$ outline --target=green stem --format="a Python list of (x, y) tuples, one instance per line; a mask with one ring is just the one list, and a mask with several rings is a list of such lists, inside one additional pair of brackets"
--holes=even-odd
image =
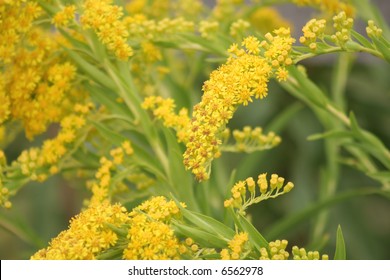
[[(322, 180), (319, 198), (321, 200), (331, 197), (336, 193), (337, 184), (339, 177), (339, 166), (338, 157), (340, 145), (340, 139), (330, 138), (325, 138), (324, 143), (327, 162), (326, 169), (322, 174)], [(345, 108), (345, 102), (344, 95), (349, 69), (350, 54), (345, 53), (341, 53), (338, 58), (338, 61), (335, 68), (333, 77), (331, 95), (336, 105), (340, 108)], [(317, 242), (317, 240), (321, 240), (327, 224), (329, 215), (329, 211), (323, 211), (314, 222), (312, 238), (312, 242)], [(342, 124), (335, 120), (324, 117), (326, 118), (319, 118), (323, 124), (325, 129), (328, 130), (342, 129)], [(333, 110), (335, 108), (328, 104), (329, 110), (333, 112), (341, 119), (345, 125), (350, 126), (349, 120), (341, 111)]]
[(351, 55), (347, 53), (341, 53), (338, 58), (333, 77), (333, 79), (331, 91), (333, 101), (337, 104), (339, 108), (344, 111), (346, 106), (345, 105), (345, 100), (344, 95), (347, 81), (348, 77), (349, 68), (350, 68)]

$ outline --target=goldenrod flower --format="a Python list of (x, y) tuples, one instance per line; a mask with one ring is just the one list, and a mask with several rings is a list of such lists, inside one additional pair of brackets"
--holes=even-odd
[(179, 251), (179, 241), (175, 235), (173, 229), (168, 225), (160, 221), (154, 220), (143, 214), (139, 214), (131, 219), (131, 223), (128, 232), (127, 238), (129, 242), (123, 253), (123, 258), (126, 259), (154, 260), (175, 259), (179, 259), (180, 256)]
[(33, 1), (14, 0), (12, 1), (6, 1), (1, 3), (0, 16), (0, 63), (10, 63), (16, 54), (16, 50), (20, 41), (31, 29), (33, 21), (39, 17), (43, 13), (37, 2)]
[(292, 249), (293, 260), (318, 260), (322, 259), (323, 260), (327, 260), (329, 259), (328, 255), (325, 254), (321, 255), (320, 254), (318, 251), (308, 251), (307, 253), (306, 249), (302, 248), (300, 248), (297, 246), (293, 246)]
[(264, 34), (267, 40), (261, 41), (261, 46), (265, 49), (264, 56), (268, 61), (276, 73), (276, 78), (280, 81), (286, 81), (287, 79), (288, 73), (285, 67), (292, 65), (293, 62), (291, 58), (292, 45), (295, 41), (295, 39), (291, 37), (290, 30), (291, 29), (282, 27), (273, 31), (274, 35), (270, 33)]
[(95, 259), (99, 253), (115, 245), (118, 239), (117, 235), (108, 225), (119, 227), (129, 222), (125, 208), (119, 204), (111, 205), (106, 201), (88, 208), (75, 217), (70, 222), (69, 229), (60, 233), (56, 238), (52, 239), (48, 247), (39, 251), (30, 258), (34, 260), (41, 259), (51, 260), (58, 259), (70, 260), (75, 259)]
[(124, 158), (126, 155), (128, 156), (133, 154), (133, 150), (129, 141), (126, 141), (121, 144), (121, 146), (113, 149), (110, 152), (111, 160), (104, 156), (100, 158), (100, 166), (95, 175), (96, 181), (90, 181), (88, 184), (93, 194), (89, 201), (89, 205), (93, 205), (98, 204), (110, 198), (113, 193), (117, 190), (111, 186), (112, 184), (111, 180), (113, 171), (123, 164)]
[[(226, 128), (221, 135), (223, 141), (220, 149), (221, 151), (236, 152), (246, 152), (248, 153), (256, 151), (269, 149), (276, 146), (281, 143), (281, 138), (274, 133), (270, 131), (267, 135), (263, 133), (262, 128), (258, 127), (253, 128), (248, 126), (244, 126), (243, 130), (235, 130), (231, 133), (230, 129)], [(235, 141), (234, 143), (230, 143), (231, 134)]]
[(128, 259), (141, 259), (146, 260), (169, 259), (178, 259), (180, 256), (180, 243), (169, 224), (170, 220), (174, 217), (180, 214), (178, 206), (172, 201), (167, 201), (165, 197), (159, 196), (146, 201), (139, 206), (133, 209), (129, 215), (131, 218), (130, 228), (129, 228), (127, 237), (129, 242), (123, 253), (123, 258)]
[(223, 65), (211, 73), (209, 80), (205, 82), (203, 89), (204, 93), (201, 102), (194, 107), (192, 119), (187, 132), (189, 140), (186, 145), (187, 149), (184, 154), (184, 163), (187, 169), (191, 169), (199, 181), (208, 179), (209, 175), (209, 167), (213, 158), (219, 155), (219, 147), (222, 142), (220, 138), (221, 133), (225, 130), (226, 125), (240, 104), (247, 105), (254, 98), (262, 98), (266, 96), (268, 91), (267, 84), (271, 74), (271, 68), (265, 59), (257, 55), (259, 52), (259, 43), (256, 38), (251, 37), (243, 41), (244, 49), (239, 49), (237, 45), (232, 45), (229, 50), (230, 54), (227, 63)]
[[(139, 215), (141, 211), (154, 220), (162, 221), (164, 222), (168, 222), (174, 217), (178, 217), (180, 211), (178, 207), (175, 202), (171, 200), (167, 201), (165, 197), (161, 196), (158, 196), (146, 201), (139, 206), (133, 209), (129, 216), (133, 217)], [(181, 206), (185, 206), (184, 204)]]
[(216, 21), (200, 21), (199, 26), (199, 31), (202, 37), (209, 39), (218, 31), (219, 23)]
[(173, 99), (169, 98), (165, 99), (159, 96), (150, 96), (145, 99), (142, 105), (144, 109), (148, 109), (152, 111), (154, 116), (158, 119), (163, 120), (163, 125), (168, 128), (172, 127), (176, 130), (178, 141), (186, 143), (188, 140), (188, 135), (187, 131), (190, 121), (188, 114), (188, 110), (185, 108), (181, 109), (177, 115), (174, 111), (175, 104)]
[(238, 19), (238, 20), (233, 22), (230, 26), (229, 33), (232, 37), (239, 38), (239, 36), (244, 34), (245, 32), (251, 25), (249, 22), (242, 19)]
[(322, 40), (325, 32), (326, 24), (326, 20), (324, 19), (319, 20), (315, 19), (311, 19), (311, 20), (307, 22), (305, 26), (302, 28), (303, 34), (304, 35), (300, 37), (299, 42), (307, 46), (312, 50), (315, 51), (317, 47), (317, 43), (316, 45), (317, 40)]
[(377, 26), (375, 24), (373, 20), (369, 20), (368, 22), (368, 26), (366, 28), (366, 32), (368, 36), (372, 38), (373, 37), (381, 37), (383, 30)]
[(101, 42), (121, 60), (126, 60), (133, 55), (133, 49), (128, 45), (127, 40), (129, 33), (123, 20), (122, 19), (123, 14), (122, 7), (115, 5), (111, 5), (112, 0), (87, 0), (83, 2), (84, 12), (80, 18), (80, 22), (84, 28), (90, 28), (94, 30), (101, 41)]
[(334, 23), (333, 25), (336, 30), (336, 33), (331, 36), (332, 40), (340, 46), (343, 47), (346, 42), (350, 40), (351, 36), (350, 34), (354, 23), (354, 21), (352, 18), (348, 17), (347, 16), (345, 12), (341, 12), (332, 18)]
[(67, 5), (61, 10), (55, 14), (52, 20), (52, 23), (57, 27), (64, 27), (68, 25), (73, 18), (74, 20), (76, 10), (76, 6), (74, 5)]
[(269, 248), (261, 248), (260, 253), (260, 260), (287, 260), (290, 255), (286, 250), (287, 244), (288, 246), (288, 241), (286, 240), (277, 240), (275, 241), (269, 242)]
[(221, 259), (224, 260), (230, 260), (228, 259), (236, 260), (241, 259), (245, 254), (247, 249), (246, 246), (249, 239), (248, 235), (249, 234), (245, 232), (241, 232), (236, 234), (233, 238), (233, 239), (228, 242), (228, 249), (222, 249), (220, 253)]
[[(272, 174), (270, 180), (267, 180), (267, 174), (263, 173), (258, 176), (257, 184), (259, 188), (260, 193), (261, 194), (257, 195), (255, 185), (255, 181), (251, 176), (244, 181), (239, 181), (232, 187), (231, 191), (232, 197), (224, 201), (224, 207), (230, 207), (237, 208), (240, 213), (245, 214), (245, 211), (250, 205), (255, 204), (267, 199), (271, 198), (275, 198), (283, 194), (290, 192), (294, 185), (293, 183), (289, 182), (286, 184), (284, 183), (285, 179), (282, 177), (280, 177), (276, 174)], [(249, 191), (249, 196), (247, 196), (247, 188)]]
[(354, 13), (354, 7), (349, 4), (347, 0), (291, 0), (298, 5), (307, 6), (311, 6), (315, 8), (319, 9), (330, 14), (334, 14), (338, 13), (342, 11), (346, 13), (348, 16), (352, 16)]

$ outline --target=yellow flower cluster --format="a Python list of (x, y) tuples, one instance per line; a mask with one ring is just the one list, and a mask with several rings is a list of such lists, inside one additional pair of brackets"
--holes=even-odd
[(238, 20), (233, 22), (230, 26), (229, 33), (232, 37), (236, 38), (240, 38), (251, 25), (248, 21), (242, 19), (238, 19)]
[(94, 30), (102, 43), (106, 46), (108, 50), (114, 53), (116, 57), (122, 60), (126, 60), (133, 55), (133, 49), (128, 45), (127, 41), (129, 34), (126, 24), (122, 19), (123, 14), (122, 7), (116, 5), (112, 5), (113, 0), (86, 0), (83, 5), (84, 9), (84, 12), (80, 18), (80, 22), (84, 28), (90, 28)]
[(222, 249), (220, 253), (221, 259), (224, 260), (235, 260), (242, 259), (245, 257), (245, 253), (247, 253), (247, 249), (246, 246), (249, 239), (248, 236), (249, 235), (245, 232), (240, 232), (242, 233), (237, 233), (233, 238), (233, 239), (228, 242), (228, 249)]
[[(173, 217), (178, 218), (180, 215), (180, 209), (173, 200), (167, 201), (165, 197), (161, 196), (158, 196), (144, 202), (140, 205), (133, 209), (129, 215), (133, 217), (138, 215), (142, 212), (152, 219), (164, 222), (169, 222)], [(185, 204), (181, 204), (181, 206), (185, 207)]]
[(290, 30), (291, 29), (282, 27), (272, 32), (276, 35), (272, 35), (271, 33), (264, 34), (267, 41), (265, 40), (261, 42), (261, 47), (265, 49), (264, 56), (269, 62), (272, 67), (276, 73), (276, 78), (280, 81), (286, 81), (288, 76), (288, 72), (286, 69), (286, 67), (291, 65), (293, 62), (290, 56), (292, 49), (292, 45), (295, 41), (295, 39), (291, 37)]
[(126, 9), (129, 13), (130, 14), (136, 14), (145, 13), (148, 17), (157, 18), (162, 18), (166, 17), (170, 8), (170, 6), (171, 2), (175, 2), (176, 1), (164, 0), (131, 0), (133, 1), (129, 1), (126, 5)]
[(375, 24), (373, 20), (369, 20), (368, 22), (368, 26), (366, 28), (366, 32), (367, 34), (370, 38), (375, 37), (381, 37), (382, 35), (383, 30), (377, 26)]
[[(257, 197), (256, 187), (256, 183), (252, 177), (247, 178), (245, 181), (240, 181), (235, 184), (231, 189), (232, 197), (224, 201), (224, 207), (230, 207), (237, 208), (241, 213), (245, 214), (245, 211), (250, 205), (255, 204), (267, 199), (271, 198), (275, 198), (283, 194), (290, 192), (294, 185), (293, 183), (289, 182), (286, 184), (284, 184), (285, 179), (282, 177), (280, 177), (276, 174), (272, 174), (269, 182), (266, 177), (267, 173), (263, 173), (258, 176), (257, 185), (261, 194)], [(247, 197), (247, 191), (249, 191), (249, 197)]]
[(129, 215), (131, 219), (130, 227), (128, 231), (127, 238), (129, 242), (123, 253), (123, 259), (129, 259), (155, 260), (162, 259), (179, 259), (180, 255), (181, 247), (180, 243), (169, 224), (172, 217), (177, 217), (180, 213), (179, 209), (173, 201), (167, 201), (164, 197), (158, 196), (160, 197), (155, 197), (145, 202), (139, 206), (133, 209)]
[(188, 110), (185, 108), (181, 109), (177, 115), (174, 111), (175, 107), (174, 99), (169, 98), (165, 99), (159, 96), (150, 96), (145, 99), (142, 105), (144, 109), (147, 109), (152, 111), (155, 118), (159, 119), (163, 121), (164, 126), (173, 128), (176, 130), (178, 141), (186, 143), (188, 140), (188, 134), (186, 130), (189, 125), (190, 121), (188, 114)]
[(76, 73), (76, 68), (72, 63), (61, 61), (56, 54), (58, 47), (54, 36), (39, 29), (31, 29), (23, 39), (23, 45), (21, 45), (14, 51), (14, 55), (9, 64), (5, 64), (0, 75), (0, 96), (4, 101), (0, 106), (0, 125), (6, 121), (11, 120), (18, 120), (22, 121), (27, 138), (31, 139), (36, 135), (46, 131), (48, 126), (54, 122), (58, 122), (66, 115), (72, 111), (73, 105), (76, 101), (81, 101), (84, 95), (74, 84)]
[[(253, 128), (249, 126), (245, 126), (242, 131), (240, 130), (235, 130), (231, 133), (229, 128), (226, 128), (224, 132), (220, 135), (223, 141), (220, 149), (221, 151), (238, 152), (246, 152), (248, 153), (261, 150), (269, 149), (276, 146), (281, 142), (281, 138), (271, 131), (267, 134), (263, 134), (262, 128), (258, 127)], [(232, 133), (235, 143), (230, 145), (229, 140)]]
[(90, 259), (94, 259), (103, 251), (115, 245), (118, 239), (117, 234), (108, 225), (119, 227), (129, 222), (129, 218), (125, 208), (119, 204), (111, 205), (106, 201), (88, 208), (75, 217), (70, 222), (69, 229), (62, 232), (55, 238), (50, 243), (48, 247), (37, 252), (30, 258), (33, 260), (74, 260), (78, 259), (83, 260)]
[(95, 175), (97, 181), (89, 182), (89, 186), (93, 194), (89, 202), (89, 205), (93, 205), (98, 204), (110, 198), (110, 197), (114, 191), (111, 187), (111, 180), (112, 176), (111, 171), (113, 170), (123, 163), (124, 157), (126, 155), (128, 156), (133, 154), (133, 149), (129, 141), (124, 141), (121, 146), (110, 151), (110, 155), (112, 159), (109, 159), (104, 156), (100, 158), (100, 166), (98, 170)]
[(16, 53), (19, 44), (23, 37), (28, 33), (32, 26), (32, 22), (42, 14), (42, 10), (36, 1), (16, 0), (11, 1), (1, 1), (0, 16), (0, 65), (4, 63), (7, 64), (11, 62)]
[(252, 101), (252, 97), (258, 98), (262, 98), (266, 96), (268, 91), (267, 84), (271, 75), (272, 68), (268, 64), (267, 60), (259, 56), (260, 50), (260, 42), (254, 37), (249, 37), (242, 42), (245, 49), (241, 49), (234, 43), (229, 50), (230, 56), (226, 63), (211, 73), (209, 80), (204, 83), (203, 89), (204, 93), (201, 102), (194, 106), (193, 115), (188, 130), (188, 141), (186, 145), (186, 150), (184, 154), (184, 163), (187, 169), (191, 169), (193, 173), (199, 181), (208, 180), (210, 163), (214, 157), (218, 157), (220, 153), (219, 147), (222, 142), (219, 135), (224, 131), (227, 124), (240, 104), (245, 105)]
[(53, 16), (52, 23), (57, 27), (64, 27), (69, 25), (72, 19), (73, 20), (74, 19), (76, 10), (76, 6), (74, 5), (68, 5), (58, 12)]
[(127, 248), (123, 251), (123, 258), (131, 260), (158, 260), (179, 259), (179, 241), (176, 237), (172, 228), (168, 225), (162, 222), (152, 220), (145, 215), (141, 215), (131, 218), (131, 226), (128, 232), (127, 238), (129, 241)]
[(216, 0), (216, 4), (213, 9), (212, 13), (214, 17), (218, 20), (222, 20), (227, 18), (231, 18), (237, 11), (238, 6), (244, 2), (243, 0)]
[[(2, 100), (1, 104), (0, 102), (0, 126), (4, 131), (4, 127), (2, 126), (1, 125), (2, 124), (7, 120), (10, 114), (10, 99), (8, 94), (5, 90), (5, 79), (4, 74), (0, 72), (0, 100)], [(0, 137), (0, 140), (4, 139), (2, 138), (4, 137)]]
[(322, 40), (325, 32), (326, 24), (326, 20), (324, 19), (316, 20), (318, 19), (312, 19), (302, 28), (303, 34), (304, 35), (300, 37), (299, 42), (307, 46), (312, 50), (315, 51), (317, 47), (317, 40)]
[(84, 105), (76, 104), (74, 108), (75, 113), (65, 117), (60, 124), (60, 130), (58, 134), (55, 138), (44, 141), (42, 148), (32, 148), (23, 151), (19, 157), (12, 164), (12, 168), (17, 171), (33, 180), (42, 181), (46, 179), (49, 173), (53, 174), (58, 172), (57, 162), (66, 154), (68, 147), (76, 138), (77, 131), (85, 125), (85, 114), (87, 114), (91, 105)]
[(214, 35), (215, 35), (218, 30), (219, 26), (219, 22), (217, 21), (212, 21), (214, 20), (209, 21), (203, 20), (205, 21), (200, 21), (199, 26), (199, 31), (201, 35), (201, 37), (209, 39)]
[(311, 6), (319, 9), (330, 14), (335, 14), (344, 11), (348, 16), (352, 16), (354, 13), (354, 7), (347, 3), (349, 2), (345, 0), (292, 0), (292, 2), (298, 5), (307, 6)]
[(328, 255), (325, 254), (321, 255), (320, 254), (318, 251), (311, 251), (305, 252), (307, 251), (303, 248), (299, 248), (298, 246), (293, 246), (292, 249), (293, 260), (318, 260), (322, 259), (323, 260), (327, 260), (329, 259)]
[[(285, 250), (288, 244), (288, 240), (277, 240), (269, 243), (269, 248), (260, 248), (260, 260), (288, 260), (290, 254)], [(318, 251), (312, 251), (306, 252), (305, 248), (298, 248), (297, 246), (293, 246), (291, 251), (293, 260), (319, 260), (320, 258), (323, 260), (327, 260), (330, 258), (325, 254), (321, 256)]]
[(185, 20), (183, 17), (171, 18), (165, 18), (161, 20), (149, 19), (146, 15), (142, 14), (137, 14), (132, 16), (128, 16), (124, 18), (124, 23), (129, 33), (129, 35), (133, 40), (135, 39), (144, 41), (145, 40), (149, 41), (155, 39), (167, 39), (166, 35), (168, 36), (183, 32), (190, 31), (194, 31), (194, 22)]
[(342, 47), (346, 42), (350, 40), (351, 36), (351, 32), (354, 22), (352, 18), (347, 17), (346, 13), (345, 12), (341, 12), (332, 18), (334, 23), (333, 25), (336, 30), (336, 33), (331, 36), (332, 40)]
[(260, 249), (260, 260), (287, 260), (289, 256), (289, 254), (286, 250), (287, 244), (288, 246), (288, 241), (286, 240), (277, 240), (275, 241), (269, 242), (269, 246), (268, 250), (264, 247)]
[(156, 48), (156, 45), (148, 41), (146, 41), (141, 43), (142, 55), (144, 59), (147, 63), (152, 63), (156, 61), (160, 61), (162, 59), (162, 55), (161, 52), (157, 46)]

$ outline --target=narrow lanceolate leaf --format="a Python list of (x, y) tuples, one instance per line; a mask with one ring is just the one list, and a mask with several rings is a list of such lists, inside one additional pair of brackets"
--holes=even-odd
[(176, 233), (177, 234), (192, 238), (194, 241), (203, 247), (212, 248), (224, 248), (228, 246), (227, 241), (222, 238), (201, 229), (174, 222), (173, 227)]
[(121, 116), (123, 118), (121, 119), (126, 119), (130, 122), (132, 121), (133, 115), (132, 117), (132, 112), (122, 103), (117, 102), (116, 100), (118, 96), (116, 93), (110, 90), (97, 86), (91, 86), (91, 85), (87, 83), (83, 84), (90, 93), (92, 98), (99, 103), (105, 106), (112, 114), (116, 114)]
[(373, 36), (372, 40), (374, 43), (379, 52), (381, 52), (385, 60), (390, 63), (390, 49), (385, 42), (382, 41), (374, 37)]
[(69, 49), (65, 49), (69, 55), (78, 66), (90, 77), (97, 83), (115, 91), (117, 90), (117, 88), (115, 84), (110, 77), (103, 72), (99, 70), (97, 66), (93, 65), (88, 62), (76, 52)]
[[(143, 167), (148, 170), (154, 174), (158, 177), (162, 178), (166, 177), (161, 173), (161, 167), (157, 160), (146, 151), (140, 146), (135, 143), (130, 141), (131, 142), (134, 153), (133, 157), (134, 161), (138, 166)], [(118, 147), (124, 142), (129, 140), (128, 138), (118, 133), (111, 129), (107, 125), (95, 121), (91, 121), (94, 126), (102, 137), (114, 145)]]
[(260, 248), (266, 248), (268, 247), (268, 243), (267, 241), (253, 225), (253, 224), (246, 219), (243, 215), (239, 214), (238, 215), (238, 219), (240, 226), (242, 230), (243, 231), (248, 233), (250, 242), (252, 243), (254, 247), (258, 249), (260, 252)]
[(341, 228), (341, 226), (339, 225), (337, 230), (336, 243), (336, 248), (334, 258), (334, 260), (345, 260), (346, 258), (346, 249), (343, 234)]
[(297, 67), (293, 66), (289, 66), (291, 67), (288, 67), (289, 74), (294, 78), (295, 78), (298, 83), (298, 87), (299, 93), (303, 95), (313, 103), (322, 108), (325, 108), (325, 106), (328, 102), (326, 97), (320, 89), (308, 78), (299, 71)]
[(243, 215), (239, 214), (237, 214), (234, 210), (230, 208), (229, 211), (236, 225), (239, 229), (240, 231), (248, 233), (250, 243), (251, 243), (253, 247), (257, 249), (259, 253), (261, 248), (268, 248), (268, 243), (267, 241), (259, 232)]
[(121, 146), (122, 143), (128, 140), (126, 137), (110, 129), (109, 127), (102, 123), (95, 121), (91, 121), (94, 126), (103, 137), (110, 142), (116, 146)]
[(203, 229), (208, 232), (216, 235), (228, 240), (231, 240), (234, 236), (235, 232), (232, 229), (211, 217), (182, 208), (181, 211), (182, 215), (192, 223), (198, 227)]
[(369, 49), (372, 49), (373, 48), (372, 45), (369, 40), (367, 40), (364, 36), (357, 32), (353, 30), (351, 30), (351, 33), (354, 38), (361, 44), (365, 47)]
[(307, 137), (307, 140), (311, 141), (318, 140), (325, 138), (336, 138), (334, 139), (340, 138), (338, 139), (345, 138), (353, 138), (353, 133), (349, 131), (337, 130), (332, 130), (324, 133), (320, 133), (311, 135)]

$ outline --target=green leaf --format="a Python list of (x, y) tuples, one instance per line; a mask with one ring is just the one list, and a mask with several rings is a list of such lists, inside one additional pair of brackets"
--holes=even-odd
[(211, 217), (185, 209), (179, 204), (180, 209), (181, 207), (181, 212), (184, 217), (190, 222), (200, 228), (212, 234), (214, 234), (218, 236), (227, 240), (231, 240), (234, 236), (235, 232), (230, 228), (224, 224), (218, 221)]
[(91, 120), (91, 122), (98, 131), (103, 137), (114, 145), (117, 146), (121, 146), (121, 144), (127, 140), (129, 139), (117, 133), (109, 128), (105, 125), (96, 121)]
[(389, 181), (390, 183), (390, 171), (384, 171), (380, 172), (368, 173), (367, 175), (375, 179), (382, 181)]
[(243, 215), (239, 214), (238, 213), (238, 218), (239, 226), (241, 230), (248, 233), (250, 242), (251, 242), (254, 247), (260, 252), (260, 249), (266, 247), (264, 248), (268, 248), (268, 243), (267, 241), (253, 225), (253, 224), (248, 221)]
[(179, 234), (183, 235), (183, 236), (192, 238), (195, 242), (199, 243), (201, 246), (211, 248), (223, 248), (227, 247), (227, 241), (222, 238), (210, 233), (198, 228), (189, 226), (175, 222), (173, 222), (173, 226), (176, 233)]
[(306, 138), (310, 141), (312, 141), (317, 140), (325, 138), (353, 138), (353, 134), (352, 133), (348, 131), (338, 130), (332, 130), (324, 133), (320, 133), (311, 135)]
[[(294, 66), (289, 66), (288, 69), (290, 75), (295, 78), (298, 83), (298, 91), (300, 95), (302, 95), (308, 99), (313, 103), (318, 106), (322, 108), (325, 108), (328, 102), (326, 97), (320, 89), (307, 77), (301, 72), (300, 72), (298, 68)], [(295, 85), (293, 84), (293, 86), (297, 86)]]
[(178, 44), (180, 48), (189, 49), (193, 49), (208, 52), (214, 53), (223, 56), (227, 56), (226, 48), (227, 50), (227, 48), (222, 40), (217, 41), (219, 42), (214, 42), (203, 38), (198, 36), (198, 35), (188, 33), (184, 33), (179, 35), (185, 40), (182, 40), (182, 42)]
[(27, 225), (27, 224), (17, 220), (17, 219), (9, 217), (0, 212), (0, 228), (3, 228), (19, 238), (28, 244), (37, 248), (42, 248), (46, 246), (46, 243), (36, 234), (34, 230)]
[(258, 231), (243, 215), (239, 214), (238, 214), (231, 208), (229, 208), (229, 212), (233, 218), (234, 221), (236, 225), (241, 231), (249, 233), (248, 234), (250, 243), (251, 243), (253, 247), (257, 249), (259, 253), (261, 248), (268, 248), (268, 243), (267, 241)]
[(369, 40), (368, 40), (362, 35), (354, 30), (351, 30), (351, 33), (354, 38), (361, 44), (365, 47), (370, 49), (374, 48), (373, 47)]
[(340, 224), (337, 229), (336, 244), (336, 248), (334, 258), (334, 260), (345, 260), (346, 258), (346, 249), (344, 239), (341, 228)]
[(165, 127), (161, 127), (166, 141), (167, 157), (169, 161), (167, 173), (169, 182), (172, 186), (175, 191), (175, 194), (180, 201), (186, 203), (190, 209), (199, 210), (198, 203), (195, 198), (193, 187), (193, 179), (191, 173), (186, 171), (184, 167), (182, 154), (184, 154), (178, 142), (176, 137), (171, 129)]
[(184, 186), (189, 187), (192, 185), (192, 180), (190, 175), (184, 168), (182, 155), (183, 151), (181, 150), (178, 142), (176, 137), (171, 129), (165, 127), (161, 127), (165, 137), (168, 152), (169, 164), (169, 176), (170, 180), (174, 183), (177, 188), (179, 188), (184, 185)]
[(103, 72), (99, 70), (97, 66), (92, 64), (88, 62), (84, 59), (76, 52), (65, 48), (69, 55), (80, 68), (88, 74), (88, 76), (92, 78), (95, 82), (108, 88), (114, 91), (118, 89), (117, 88), (114, 82)]
[[(134, 155), (133, 156), (134, 160), (139, 166), (144, 167), (151, 172), (156, 176), (160, 178), (165, 179), (165, 175), (161, 171), (161, 166), (158, 162), (155, 157), (152, 156), (148, 153), (141, 147), (135, 143), (131, 141), (132, 147), (134, 151)], [(116, 146), (120, 146), (125, 141), (129, 140), (128, 138), (117, 133), (105, 125), (101, 123), (94, 121), (90, 121), (95, 127), (101, 135), (104, 138), (111, 143)]]
[(390, 168), (390, 152), (382, 142), (374, 135), (360, 128), (356, 119), (352, 111), (350, 114), (351, 129), (355, 135), (356, 139), (361, 141), (360, 146), (369, 153), (373, 156), (379, 160), (388, 168)]
[(45, 1), (39, 1), (39, 4), (48, 14), (52, 15), (56, 14), (59, 10), (58, 7), (57, 7), (54, 5), (48, 4), (50, 3), (45, 3)]
[(100, 104), (105, 106), (111, 113), (119, 115), (131, 122), (132, 114), (132, 113), (128, 108), (128, 107), (121, 103), (119, 103), (115, 101), (118, 96), (114, 91), (97, 86), (92, 86), (86, 83), (84, 85), (91, 95), (92, 98)]
[(76, 39), (74, 36), (72, 36), (67, 32), (61, 28), (58, 28), (59, 32), (72, 44), (74, 48), (81, 50), (87, 53), (90, 53), (90, 49), (88, 45), (85, 43)]
[(87, 152), (81, 147), (79, 147), (72, 155), (73, 158), (79, 162), (85, 167), (89, 167), (98, 168), (99, 166), (99, 158), (96, 154)]
[(384, 57), (385, 60), (390, 63), (390, 48), (383, 42), (377, 38), (373, 37), (372, 40), (374, 43), (377, 49), (381, 52)]

